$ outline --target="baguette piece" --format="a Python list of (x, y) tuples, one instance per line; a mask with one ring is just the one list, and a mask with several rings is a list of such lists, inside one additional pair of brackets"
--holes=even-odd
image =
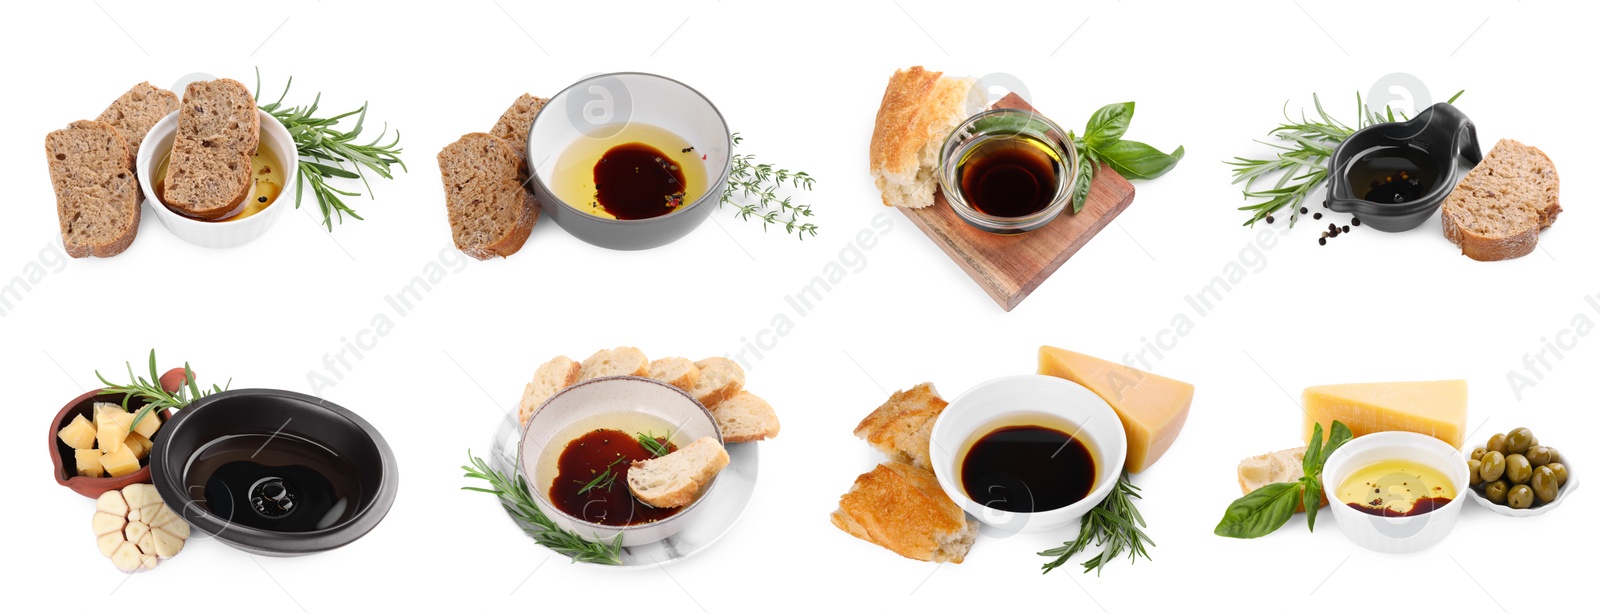
[(162, 197), (165, 204), (188, 216), (207, 220), (223, 218), (237, 209), (248, 195), (252, 181), (251, 157), (256, 153), (259, 140), (259, 116), (255, 101), (246, 87), (237, 81), (225, 79), (191, 82), (184, 92)]
[(1445, 237), (1460, 248), (1463, 254), (1477, 261), (1494, 261), (1518, 258), (1531, 253), (1536, 246), (1539, 232), (1551, 226), (1562, 209), (1559, 203), (1559, 180), (1553, 161), (1541, 150), (1510, 139), (1502, 139), (1491, 150), (1487, 156), (1461, 180), (1442, 205), (1442, 224)]
[(529, 175), (526, 159), (528, 138), (534, 118), (548, 102), (548, 98), (540, 98), (524, 93), (505, 111), (491, 130), (490, 134), (500, 138), (511, 144), (517, 155), (519, 162), (518, 168), (521, 177), (525, 182)]
[(110, 124), (98, 121), (78, 121), (47, 135), (45, 145), (52, 184), (55, 191), (60, 231), (66, 253), (72, 257), (112, 257), (124, 251), (136, 237), (141, 216), (142, 195), (135, 176), (132, 149), (121, 132)]
[(978, 522), (969, 520), (963, 510), (944, 493), (932, 472), (903, 463), (890, 461), (882, 464), (857, 478), (850, 491), (841, 497), (839, 507), (830, 518), (835, 526), (852, 535), (886, 548), (908, 558), (925, 561), (961, 563), (976, 539), (979, 529)]
[(154, 86), (142, 81), (123, 94), (108, 107), (97, 119), (118, 129), (129, 142), (132, 156), (136, 160), (143, 139), (156, 123), (179, 108), (179, 96), (168, 90)]
[(877, 114), (869, 151), (869, 169), (885, 205), (920, 209), (934, 203), (939, 156), (944, 139), (966, 119), (983, 108), (986, 94), (976, 87), (973, 79), (950, 77), (915, 66), (905, 70), (897, 70), (888, 83)]
[(700, 371), (700, 378), (688, 392), (709, 409), (732, 397), (742, 389), (746, 376), (742, 368), (734, 361), (720, 356), (701, 360), (694, 363)]
[(700, 369), (688, 359), (680, 357), (670, 357), (655, 360), (649, 363), (649, 377), (669, 384), (686, 391), (691, 391), (700, 378)]
[(455, 246), (469, 256), (481, 260), (512, 255), (522, 248), (539, 216), (539, 204), (519, 181), (517, 167), (519, 158), (511, 145), (502, 139), (481, 132), (467, 134), (443, 149), (437, 156), (444, 188), (449, 221)]
[(864, 440), (894, 461), (908, 463), (923, 469), (932, 469), (929, 454), (931, 430), (936, 419), (948, 404), (938, 393), (932, 383), (922, 383), (908, 390), (897, 391), (889, 399), (860, 422), (854, 431), (855, 436)]
[(565, 356), (558, 356), (537, 367), (532, 379), (525, 387), (519, 406), (518, 415), (520, 423), (526, 423), (536, 409), (557, 392), (578, 382), (581, 365)]
[(623, 347), (599, 351), (582, 361), (579, 381), (612, 376), (637, 376), (642, 377), (648, 375), (650, 362), (643, 352), (636, 347)]
[(676, 508), (692, 503), (700, 491), (729, 463), (730, 459), (724, 448), (714, 437), (704, 437), (665, 456), (652, 459), (633, 462), (627, 472), (627, 481), (630, 492), (639, 500), (656, 508)]
[[(1238, 466), (1238, 478), (1242, 493), (1247, 494), (1267, 485), (1278, 483), (1290, 483), (1299, 480), (1303, 475), (1303, 456), (1307, 449), (1305, 446), (1245, 458)], [(1324, 488), (1319, 506), (1327, 505), (1326, 488)], [(1303, 501), (1297, 501), (1296, 512), (1305, 511)]]
[(724, 441), (728, 443), (739, 443), (759, 441), (775, 437), (779, 433), (780, 425), (775, 411), (769, 403), (748, 391), (741, 390), (731, 397), (710, 408)]

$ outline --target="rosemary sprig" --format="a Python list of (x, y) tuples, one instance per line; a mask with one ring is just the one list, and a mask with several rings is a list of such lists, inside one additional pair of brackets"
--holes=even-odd
[(611, 469), (621, 462), (625, 459), (620, 457), (611, 462), (604, 470), (584, 485), (576, 494), (582, 495), (594, 490), (603, 489), (609, 492), (616, 478), (616, 474)]
[(1085, 574), (1091, 570), (1099, 574), (1105, 564), (1126, 551), (1131, 564), (1139, 557), (1150, 559), (1148, 547), (1156, 545), (1144, 532), (1145, 522), (1133, 501), (1141, 498), (1139, 488), (1131, 484), (1125, 471), (1108, 496), (1080, 519), (1080, 532), (1074, 541), (1066, 542), (1063, 546), (1040, 552), (1038, 555), (1055, 558), (1042, 566), (1045, 574), (1067, 562), (1070, 557), (1087, 549), (1091, 543), (1101, 547), (1101, 551), (1083, 564)]
[[(378, 136), (365, 145), (355, 141), (362, 133), (368, 106), (366, 102), (356, 110), (324, 118), (315, 116), (319, 109), (320, 92), (309, 106), (284, 106), (283, 101), (292, 85), (291, 76), (279, 100), (259, 107), (282, 122), (294, 139), (297, 148), (299, 177), (295, 189), (295, 206), (299, 209), (305, 188), (309, 185), (323, 215), (325, 226), (331, 233), (335, 216), (342, 224), (345, 214), (357, 220), (363, 219), (356, 211), (344, 202), (343, 197), (360, 197), (362, 193), (342, 190), (331, 185), (329, 179), (360, 179), (369, 194), (371, 187), (366, 173), (370, 171), (385, 179), (392, 179), (392, 168), (397, 165), (403, 171), (408, 170), (399, 156), (403, 151), (398, 145), (400, 134), (398, 130), (388, 144), (380, 144), (387, 134), (386, 124)], [(352, 116), (356, 117), (354, 128), (347, 132), (337, 129), (338, 123)], [(255, 96), (259, 103), (261, 88), (258, 68)]]
[[(1250, 219), (1243, 224), (1249, 227), (1286, 206), (1291, 208), (1290, 221), (1291, 227), (1297, 222), (1301, 205), (1328, 177), (1327, 161), (1336, 147), (1357, 130), (1378, 124), (1396, 121), (1396, 113), (1389, 107), (1382, 114), (1368, 108), (1357, 92), (1357, 121), (1353, 127), (1338, 120), (1325, 111), (1318, 96), (1312, 94), (1317, 118), (1308, 118), (1303, 111), (1298, 121), (1290, 117), (1285, 103), (1283, 122), (1269, 132), (1278, 142), (1257, 141), (1276, 150), (1274, 157), (1263, 159), (1237, 157), (1224, 163), (1233, 166), (1233, 184), (1244, 183), (1242, 191), (1247, 203), (1238, 209), (1251, 213)], [(1256, 189), (1256, 181), (1276, 176), (1271, 188)], [(1447, 101), (1452, 104), (1463, 94), (1464, 90), (1458, 92)], [(1403, 112), (1398, 115), (1400, 120), (1408, 119)]]
[(167, 392), (161, 384), (155, 352), (153, 348), (149, 355), (149, 379), (137, 376), (132, 372), (131, 363), (126, 363), (130, 382), (126, 384), (113, 384), (96, 370), (96, 376), (104, 386), (103, 392), (109, 394), (123, 394), (122, 407), (128, 409), (132, 400), (136, 398), (144, 401), (144, 405), (134, 416), (130, 429), (151, 413), (171, 409), (181, 409), (194, 400), (227, 389), (213, 385), (209, 390), (200, 388), (188, 363), (184, 364), (185, 379), (175, 392)]
[(642, 446), (655, 457), (661, 457), (667, 455), (671, 452), (664, 440), (649, 433), (637, 433), (637, 439), (641, 446)]
[(575, 562), (616, 565), (621, 563), (621, 533), (610, 543), (591, 541), (556, 526), (535, 504), (525, 480), (520, 475), (513, 479), (493, 469), (483, 460), (472, 455), (469, 449), (469, 465), (462, 466), (467, 478), (478, 479), (488, 482), (489, 487), (463, 486), (463, 490), (488, 493), (498, 496), (504, 508), (524, 524), (523, 528), (538, 544), (570, 558)]
[[(747, 221), (753, 218), (762, 221), (764, 230), (771, 226), (781, 225), (788, 234), (796, 235), (802, 240), (808, 235), (816, 237), (818, 226), (807, 220), (814, 215), (810, 205), (794, 203), (793, 196), (779, 196), (778, 190), (786, 187), (811, 191), (815, 181), (808, 173), (780, 168), (768, 163), (757, 163), (753, 154), (733, 154), (727, 188), (722, 195), (718, 205), (728, 204), (737, 208), (736, 217)], [(736, 133), (731, 136), (735, 147), (742, 142), (742, 137)]]

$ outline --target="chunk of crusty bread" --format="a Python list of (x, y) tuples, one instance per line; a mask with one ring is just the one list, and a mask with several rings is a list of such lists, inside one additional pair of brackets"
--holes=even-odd
[(118, 98), (96, 119), (116, 127), (128, 141), (135, 161), (145, 136), (156, 123), (179, 108), (179, 100), (176, 94), (168, 90), (153, 86), (146, 82), (140, 82)]
[(512, 145), (519, 159), (519, 171), (524, 181), (528, 176), (528, 169), (526, 164), (527, 142), (532, 123), (535, 117), (549, 100), (524, 93), (505, 111), (489, 133), (503, 139)]
[(598, 351), (584, 360), (581, 365), (579, 380), (588, 380), (602, 377), (619, 376), (645, 376), (649, 374), (649, 360), (639, 348), (623, 346), (612, 349)]
[(539, 204), (521, 184), (517, 170), (519, 159), (511, 145), (504, 140), (485, 133), (469, 133), (444, 148), (437, 156), (445, 192), (448, 215), (455, 247), (470, 256), (482, 260), (514, 254), (523, 246), (539, 216)]
[[(1302, 458), (1306, 450), (1305, 446), (1245, 458), (1238, 466), (1238, 478), (1242, 493), (1247, 494), (1272, 483), (1287, 483), (1297, 481), (1304, 475)], [(1302, 501), (1297, 503), (1296, 512), (1304, 512), (1304, 505)], [(1319, 507), (1328, 503), (1324, 490)]]
[(45, 144), (50, 174), (56, 197), (60, 231), (66, 253), (72, 257), (112, 257), (124, 251), (136, 237), (141, 215), (142, 193), (136, 180), (131, 149), (125, 137), (112, 125), (98, 121), (78, 121), (47, 135)]
[(1478, 261), (1493, 261), (1517, 258), (1531, 253), (1536, 246), (1539, 232), (1553, 224), (1562, 209), (1559, 203), (1559, 179), (1553, 161), (1541, 150), (1510, 139), (1503, 139), (1496, 144), (1485, 158), (1459, 182), (1442, 205), (1442, 224), (1445, 237), (1460, 247), (1464, 255)]
[(627, 481), (630, 492), (639, 500), (656, 508), (674, 508), (690, 504), (702, 489), (729, 463), (730, 459), (724, 448), (714, 437), (704, 437), (665, 456), (633, 462), (627, 472)]
[(655, 360), (649, 363), (649, 377), (669, 384), (687, 391), (692, 390), (695, 384), (700, 378), (700, 369), (690, 360), (680, 357), (670, 357)]
[(211, 81), (195, 81), (186, 87), (181, 104), (162, 199), (169, 206), (188, 216), (204, 219), (218, 219), (228, 215), (241, 205), (249, 192), (252, 181), (251, 157), (256, 153), (259, 140), (259, 114), (253, 97), (242, 83), (225, 78)]
[(947, 405), (931, 383), (922, 383), (908, 390), (896, 391), (889, 399), (860, 422), (854, 431), (855, 436), (864, 440), (893, 460), (912, 464), (925, 469), (931, 469), (929, 450), (931, 430), (936, 419)]
[(780, 426), (775, 410), (769, 403), (748, 391), (742, 390), (731, 397), (711, 407), (712, 413), (725, 442), (732, 443), (752, 442), (772, 438), (779, 434)]
[(909, 69), (896, 71), (889, 81), (878, 111), (870, 144), (870, 171), (886, 205), (914, 208), (926, 207), (934, 203), (940, 152), (944, 139), (966, 119), (983, 108), (987, 94), (977, 88), (973, 79), (950, 77), (916, 66)]
[(886, 462), (857, 478), (850, 491), (841, 497), (838, 508), (831, 516), (832, 523), (849, 534), (884, 547), (908, 558), (926, 561), (961, 563), (977, 537), (979, 522), (969, 520), (964, 511), (945, 494), (931, 471), (898, 462)]
[(700, 378), (688, 392), (706, 407), (713, 407), (737, 394), (743, 387), (746, 376), (742, 368), (734, 361), (720, 356), (701, 360), (694, 363), (700, 371)]
[(581, 365), (565, 356), (558, 356), (537, 367), (532, 379), (525, 387), (519, 406), (518, 416), (521, 423), (526, 423), (536, 409), (557, 392), (578, 382)]

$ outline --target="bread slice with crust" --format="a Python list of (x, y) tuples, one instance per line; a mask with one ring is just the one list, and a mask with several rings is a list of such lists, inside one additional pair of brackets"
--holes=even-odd
[(251, 157), (256, 153), (259, 140), (259, 113), (252, 95), (242, 83), (225, 78), (211, 81), (195, 81), (187, 86), (181, 103), (173, 146), (161, 197), (167, 205), (188, 216), (203, 219), (219, 219), (233, 212), (247, 197), (252, 181)]
[(97, 121), (78, 121), (47, 135), (45, 146), (52, 185), (55, 191), (60, 231), (66, 253), (73, 258), (115, 256), (130, 246), (137, 234), (141, 216), (142, 193), (135, 177), (132, 149), (120, 131), (108, 123)]
[(526, 386), (519, 404), (518, 416), (521, 423), (526, 423), (536, 409), (557, 392), (578, 382), (581, 365), (565, 356), (559, 356), (537, 367), (532, 379)]
[(104, 110), (97, 120), (111, 125), (119, 130), (129, 142), (134, 159), (138, 160), (138, 155), (143, 139), (155, 124), (179, 108), (179, 96), (168, 90), (154, 86), (142, 81), (123, 94)]
[(932, 383), (922, 383), (908, 390), (897, 391), (889, 399), (860, 422), (854, 431), (855, 436), (864, 440), (893, 460), (912, 464), (925, 469), (931, 469), (929, 450), (931, 430), (936, 419), (948, 404), (940, 397)]
[(931, 471), (898, 462), (886, 462), (857, 478), (850, 491), (841, 497), (838, 508), (829, 518), (835, 526), (852, 535), (886, 548), (908, 558), (926, 561), (961, 563), (975, 541), (979, 527), (978, 522), (970, 520), (962, 509), (945, 494)]
[(642, 377), (648, 375), (650, 362), (643, 352), (637, 348), (624, 346), (612, 349), (599, 351), (582, 361), (579, 381), (603, 377), (618, 376), (637, 376)]
[(491, 130), (489, 134), (503, 139), (512, 145), (516, 152), (519, 160), (519, 172), (525, 181), (529, 175), (526, 159), (528, 138), (533, 120), (549, 100), (524, 93), (505, 111)]
[[(1305, 446), (1245, 458), (1237, 468), (1239, 484), (1243, 493), (1247, 494), (1267, 485), (1278, 483), (1291, 483), (1299, 480), (1303, 475), (1303, 456), (1306, 450)], [(1323, 490), (1319, 507), (1327, 504), (1326, 489)], [(1297, 502), (1296, 512), (1304, 512), (1304, 500)]]
[(746, 390), (742, 390), (731, 397), (711, 407), (712, 413), (724, 441), (728, 443), (740, 443), (764, 440), (778, 436), (780, 424), (774, 408), (764, 400)]
[(746, 375), (742, 368), (734, 361), (720, 356), (701, 360), (694, 363), (700, 372), (700, 378), (688, 392), (709, 409), (730, 398), (743, 389)]
[(633, 462), (627, 472), (627, 484), (634, 497), (656, 508), (677, 508), (693, 502), (697, 496), (729, 462), (730, 458), (723, 447), (714, 437), (704, 437), (667, 455), (652, 459)]
[(1475, 260), (1492, 261), (1517, 258), (1531, 253), (1536, 246), (1540, 231), (1551, 226), (1562, 209), (1559, 203), (1559, 178), (1554, 164), (1546, 154), (1537, 148), (1504, 138), (1496, 144), (1485, 158), (1459, 182), (1442, 204), (1442, 224), (1445, 237), (1460, 247), (1463, 254)]
[(479, 260), (510, 256), (522, 248), (539, 216), (539, 205), (530, 193), (524, 189), (519, 179), (517, 168), (519, 158), (510, 143), (486, 133), (469, 133), (444, 148), (437, 156), (445, 192), (448, 215), (455, 247), (468, 255)]
[(654, 360), (649, 365), (649, 377), (669, 384), (686, 391), (692, 390), (695, 384), (700, 378), (700, 369), (688, 359), (680, 357), (670, 357)]
[(941, 72), (928, 71), (919, 66), (904, 70), (897, 70), (888, 83), (877, 114), (869, 152), (869, 169), (885, 205), (914, 208), (933, 205), (940, 152), (944, 139), (967, 118), (983, 109), (986, 97), (972, 79), (943, 76)]

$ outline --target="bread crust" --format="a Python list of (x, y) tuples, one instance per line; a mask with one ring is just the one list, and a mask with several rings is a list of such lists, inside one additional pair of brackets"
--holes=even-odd
[[(1552, 160), (1538, 148), (1509, 139), (1502, 139), (1491, 150), (1488, 156), (1466, 176), (1444, 202), (1441, 215), (1444, 236), (1461, 249), (1463, 255), (1478, 261), (1496, 261), (1518, 258), (1529, 254), (1536, 248), (1539, 233), (1553, 224), (1562, 210), (1559, 201), (1559, 176)], [(1520, 198), (1518, 205), (1526, 209), (1530, 223), (1523, 223), (1514, 231), (1500, 237), (1474, 231), (1466, 218), (1470, 215), (1471, 200), (1478, 198), (1491, 198), (1513, 196)], [(1496, 168), (1515, 171), (1524, 160), (1509, 160), (1501, 164), (1503, 159), (1518, 155), (1530, 157), (1539, 172), (1549, 174), (1536, 179), (1548, 183), (1545, 190), (1531, 197), (1521, 193), (1512, 194), (1493, 178)], [(1521, 185), (1530, 190), (1538, 185)]]
[[(45, 148), (53, 186), (57, 199), (59, 229), (62, 235), (64, 251), (72, 258), (81, 258), (91, 256), (105, 258), (115, 256), (126, 250), (136, 238), (142, 214), (142, 191), (138, 187), (134, 167), (133, 150), (124, 134), (114, 126), (105, 122), (89, 120), (81, 120), (69, 124), (68, 128), (47, 135)], [(123, 214), (124, 225), (121, 232), (108, 241), (73, 243), (67, 240), (76, 214), (68, 200), (70, 190), (68, 183), (74, 176), (66, 161), (56, 159), (53, 150), (55, 140), (68, 137), (73, 130), (92, 130), (102, 132), (119, 145), (123, 156), (117, 167), (126, 171), (126, 181), (132, 186), (133, 196), (131, 206), (124, 207)]]
[(948, 403), (941, 398), (931, 383), (923, 383), (906, 390), (898, 391), (860, 422), (854, 431), (854, 435), (864, 440), (893, 460), (909, 463), (930, 470), (929, 441), (933, 423)]
[(943, 72), (927, 71), (921, 65), (894, 72), (889, 80), (878, 110), (870, 143), (869, 161), (871, 174), (876, 178), (886, 175), (901, 175), (914, 174), (918, 165), (918, 153), (923, 144), (925, 117), (929, 94), (942, 76)]
[(695, 366), (700, 370), (700, 378), (689, 392), (707, 408), (715, 406), (732, 397), (742, 390), (746, 375), (743, 370), (736, 362), (723, 357), (712, 357), (695, 362)]
[(829, 518), (835, 526), (851, 535), (886, 548), (908, 558), (925, 561), (961, 563), (976, 536), (977, 526), (968, 520), (963, 510), (942, 491), (933, 472), (899, 462), (886, 462), (857, 478), (850, 491), (841, 497), (838, 508)]

